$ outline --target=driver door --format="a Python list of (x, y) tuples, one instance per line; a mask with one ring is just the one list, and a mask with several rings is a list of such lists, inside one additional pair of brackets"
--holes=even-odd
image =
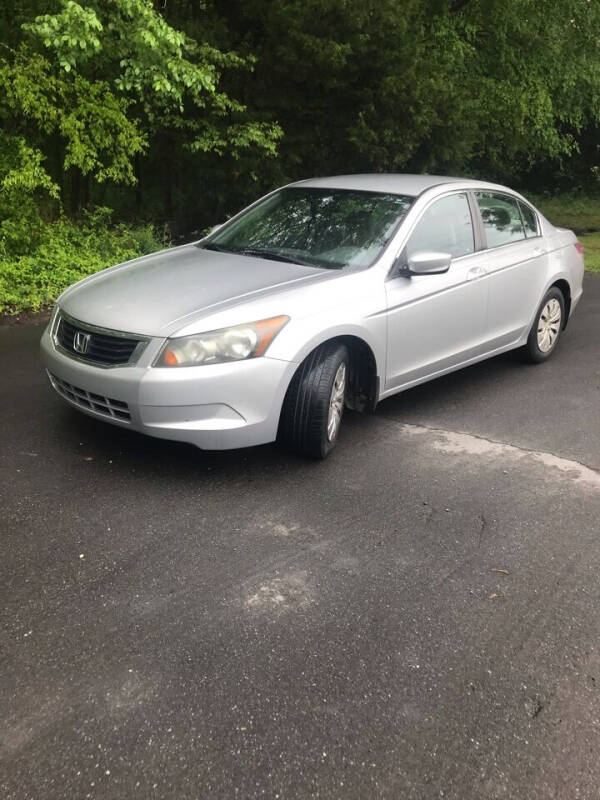
[(388, 327), (387, 361), (385, 392), (418, 383), (486, 352), (487, 333), (486, 328), (488, 286), (482, 253), (475, 250), (474, 226), (467, 194), (463, 192), (455, 192), (433, 201), (426, 209), (410, 235), (406, 247), (406, 256), (422, 251), (449, 252), (453, 257), (449, 270), (442, 274), (410, 276), (396, 275), (386, 281)]

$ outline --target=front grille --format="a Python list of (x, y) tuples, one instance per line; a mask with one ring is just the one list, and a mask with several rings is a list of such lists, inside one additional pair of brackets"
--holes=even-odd
[(107, 417), (127, 422), (131, 420), (128, 403), (100, 395), (75, 386), (65, 381), (50, 373), (48, 373), (51, 382), (54, 389), (63, 397), (83, 408), (94, 411)]
[(146, 340), (128, 335), (115, 335), (111, 333), (106, 333), (80, 322), (68, 319), (61, 315), (56, 330), (56, 340), (58, 345), (67, 352), (81, 359), (104, 366), (113, 366), (133, 363), (139, 356)]

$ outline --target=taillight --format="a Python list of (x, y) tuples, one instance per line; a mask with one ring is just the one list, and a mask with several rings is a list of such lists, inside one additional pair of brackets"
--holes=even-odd
[(578, 241), (575, 244), (575, 248), (580, 255), (583, 255), (584, 251), (584, 248), (582, 244)]

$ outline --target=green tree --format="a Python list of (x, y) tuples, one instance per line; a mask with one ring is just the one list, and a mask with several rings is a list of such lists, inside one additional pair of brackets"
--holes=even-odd
[[(278, 126), (264, 124), (250, 116), (245, 106), (218, 88), (223, 70), (249, 68), (251, 61), (196, 40), (170, 26), (148, 0), (99, 0), (82, 3), (71, 0), (63, 0), (56, 13), (40, 15), (22, 25), (22, 39), (12, 48), (5, 47), (0, 63), (0, 80), (7, 89), (0, 101), (0, 118), (9, 136), (22, 138), (36, 155), (39, 170), (46, 154), (55, 182), (70, 199), (73, 211), (88, 199), (90, 178), (97, 185), (105, 182), (134, 184), (140, 173), (142, 157), (158, 138), (172, 147), (217, 154), (237, 154), (252, 147), (272, 156), (280, 133)], [(64, 172), (71, 176), (70, 187), (65, 186)]]
[(187, 232), (220, 220), (275, 184), (312, 175), (366, 171), (421, 171), (472, 174), (540, 188), (562, 176), (562, 181), (590, 180), (598, 169), (597, 133), (600, 128), (600, 3), (583, 0), (363, 0), (206, 0), (200, 5), (181, 0), (0, 0), (0, 197), (0, 221), (10, 219), (15, 232), (14, 208), (55, 210), (58, 197), (71, 212), (95, 203), (114, 207), (117, 220), (136, 215), (163, 220)]
[(233, 78), (252, 107), (271, 111), (285, 130), (279, 164), (283, 175), (295, 176), (354, 170), (466, 171), (514, 180), (536, 164), (568, 158), (576, 149), (580, 132), (599, 119), (600, 53), (600, 3), (583, 0), (404, 0), (267, 0), (215, 0), (215, 11), (230, 35), (229, 44), (241, 52), (246, 48), (257, 56), (256, 74), (250, 84), (242, 74)]

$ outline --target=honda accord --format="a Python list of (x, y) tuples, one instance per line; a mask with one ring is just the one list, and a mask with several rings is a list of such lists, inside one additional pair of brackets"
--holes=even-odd
[(366, 174), (304, 180), (269, 193), (195, 243), (160, 251), (96, 273), (68, 288), (58, 300), (40, 346), (51, 385), (67, 403), (93, 417), (157, 437), (185, 441), (206, 449), (239, 448), (278, 440), (309, 457), (324, 458), (336, 443), (345, 408), (372, 413), (380, 399), (516, 347), (535, 364), (550, 358), (582, 294), (583, 251), (573, 232), (552, 226), (523, 196), (501, 185), (472, 180), (424, 175)]

